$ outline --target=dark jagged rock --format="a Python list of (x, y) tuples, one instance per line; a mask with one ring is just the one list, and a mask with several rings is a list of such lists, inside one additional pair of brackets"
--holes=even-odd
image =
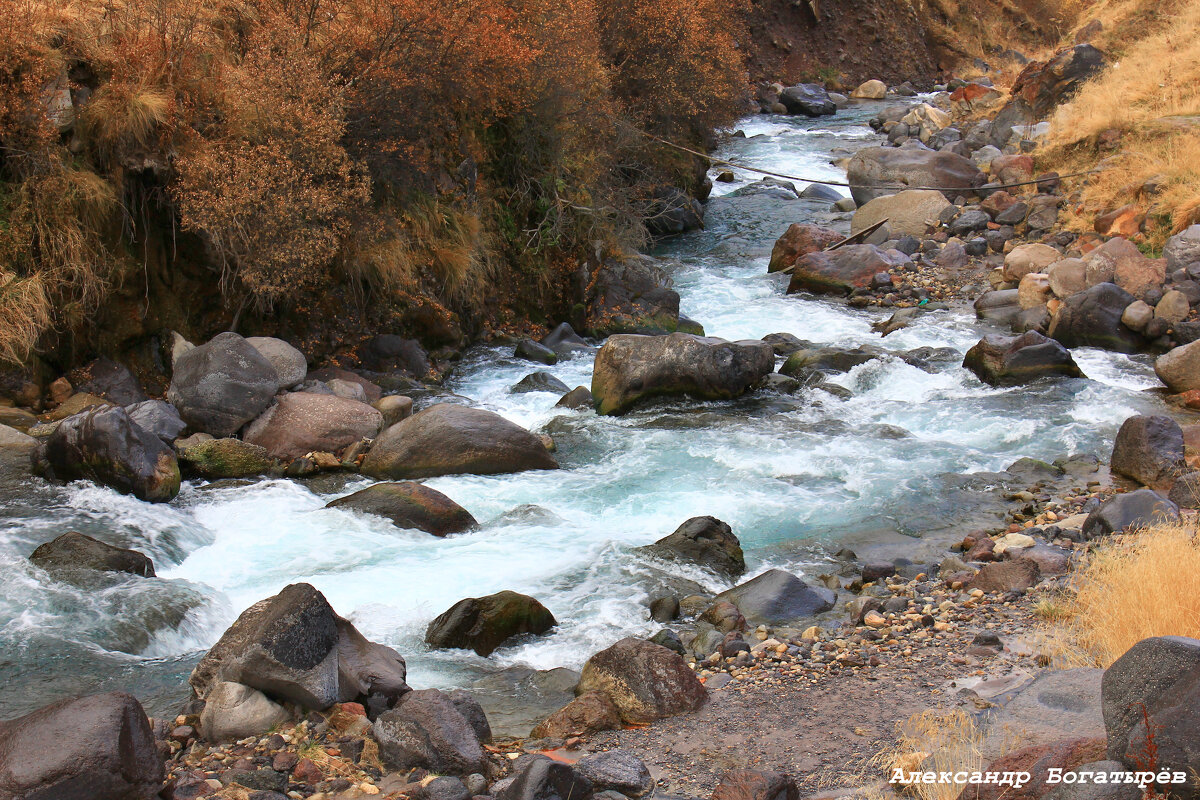
[(155, 577), (155, 572), (151, 559), (138, 551), (114, 546), (77, 532), (67, 532), (51, 541), (38, 546), (30, 556), (30, 561), (44, 569), (61, 568), (76, 568), (110, 572), (122, 572), (145, 577)]
[(523, 762), (516, 770), (511, 781), (497, 794), (497, 800), (590, 800), (593, 796), (593, 787), (590, 781), (569, 765), (537, 754)]
[(84, 479), (93, 481), (150, 502), (169, 502), (179, 493), (181, 477), (176, 454), (161, 439), (134, 423), (122, 407), (108, 406), (93, 409), (64, 420), (49, 438), (45, 450), (46, 459), (55, 477), (64, 480)]
[(345, 508), (387, 518), (400, 528), (414, 528), (438, 536), (444, 536), (469, 530), (479, 524), (470, 513), (447, 496), (427, 486), (413, 482), (386, 482), (376, 484), (327, 504), (326, 508)]
[(552, 613), (535, 598), (509, 591), (502, 592), (479, 598), (466, 598), (456, 603), (428, 626), (425, 637), (426, 643), (435, 648), (473, 649), (478, 655), (486, 657), (511, 638), (525, 634), (541, 635), (556, 626), (557, 622)]
[(77, 391), (99, 396), (116, 405), (127, 406), (140, 403), (148, 399), (140, 383), (128, 367), (102, 355), (88, 364), (69, 373), (68, 378)]
[(790, 114), (795, 114), (813, 117), (827, 116), (836, 114), (837, 106), (830, 98), (828, 92), (821, 86), (817, 84), (799, 84), (784, 89), (780, 96), (780, 101)]
[(594, 408), (595, 404), (595, 400), (590, 390), (584, 386), (578, 386), (562, 396), (556, 404), (556, 407), (561, 407), (576, 410), (581, 410)]
[(491, 412), (454, 404), (442, 403), (430, 407), (390, 427), (380, 435), (361, 465), (363, 474), (382, 479), (417, 479), (452, 474), (500, 474), (540, 469), (558, 469), (558, 464), (539, 438), (525, 429)]
[(378, 743), (381, 761), (390, 770), (408, 770), (420, 768), (443, 774), (464, 775), (485, 771), (487, 762), (485, 752), (475, 729), (450, 696), (435, 688), (409, 692), (390, 710), (380, 715), (374, 724), (373, 734)]
[(530, 339), (523, 339), (518, 342), (514, 352), (516, 358), (546, 365), (555, 365), (558, 360), (558, 355), (554, 350), (547, 346)]
[(1188, 470), (1185, 458), (1185, 448), (1183, 431), (1177, 422), (1166, 416), (1139, 416), (1127, 418), (1120, 428), (1115, 440), (1111, 460), (1112, 471), (1133, 479), (1151, 488), (1162, 491), (1168, 491), (1176, 478)]
[(968, 351), (962, 365), (973, 372), (983, 381), (992, 385), (1013, 385), (1025, 383), (1046, 377), (1085, 377), (1067, 349), (1061, 344), (1033, 330), (1012, 338), (996, 334), (987, 335)]
[(561, 395), (569, 392), (569, 387), (551, 373), (542, 371), (529, 374), (511, 388), (510, 392), (514, 394), (520, 394), (532, 392), (547, 392)]
[(1082, 347), (1095, 347), (1125, 353), (1135, 353), (1144, 346), (1141, 337), (1121, 323), (1121, 318), (1124, 311), (1136, 298), (1114, 284), (1105, 282), (1068, 297), (1051, 323), (1049, 335), (1069, 348)]
[(177, 411), (172, 405), (160, 400), (147, 400), (124, 408), (132, 421), (136, 424), (157, 436), (165, 443), (169, 444), (175, 441), (186, 427), (186, 423), (182, 420)]
[(1058, 52), (1047, 62), (1035, 62), (1028, 65), (1017, 77), (1010, 95), (1011, 99), (997, 115), (993, 125), (993, 143), (1000, 148), (1007, 144), (1014, 127), (1031, 124), (1045, 118), (1060, 104), (1074, 95), (1082, 83), (1102, 69), (1105, 62), (1103, 54), (1090, 44), (1081, 44)]
[(774, 368), (774, 355), (770, 346), (760, 341), (733, 342), (684, 334), (672, 334), (662, 337), (623, 335), (611, 337), (597, 354), (593, 376), (592, 389), (600, 414), (620, 414), (630, 410), (641, 400), (664, 395), (683, 395), (712, 400), (737, 398)]
[(656, 556), (687, 561), (709, 568), (718, 574), (732, 580), (741, 576), (745, 571), (744, 555), (738, 539), (727, 524), (711, 516), (702, 516), (687, 520), (676, 531), (652, 544), (640, 549)]

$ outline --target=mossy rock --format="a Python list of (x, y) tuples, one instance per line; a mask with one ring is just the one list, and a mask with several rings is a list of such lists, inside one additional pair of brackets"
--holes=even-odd
[(269, 456), (265, 448), (233, 438), (203, 440), (178, 449), (179, 460), (185, 472), (189, 475), (209, 479), (239, 478), (275, 473), (279, 467), (278, 463)]

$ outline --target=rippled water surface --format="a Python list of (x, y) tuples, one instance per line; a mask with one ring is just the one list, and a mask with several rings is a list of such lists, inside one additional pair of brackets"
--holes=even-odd
[[(1144, 389), (1157, 385), (1148, 361), (1097, 351), (1078, 351), (1076, 357), (1089, 379), (996, 390), (951, 362), (930, 373), (894, 359), (871, 362), (835, 379), (854, 393), (848, 401), (820, 391), (794, 397), (750, 396), (732, 404), (680, 402), (656, 405), (617, 419), (557, 409), (555, 394), (509, 394), (509, 387), (537, 367), (513, 359), (509, 348), (479, 348), (469, 354), (447, 387), (471, 402), (555, 437), (563, 470), (494, 477), (445, 477), (428, 482), (466, 507), (483, 525), (475, 532), (445, 540), (396, 528), (384, 520), (323, 508), (328, 501), (368, 484), (360, 479), (186, 485), (175, 503), (152, 506), (82, 482), (62, 488), (29, 479), (0, 485), (0, 717), (21, 713), (67, 693), (122, 687), (140, 695), (153, 713), (173, 712), (184, 696), (184, 679), (197, 657), (245, 607), (295, 581), (310, 581), (370, 637), (392, 644), (407, 657), (414, 686), (463, 685), (500, 666), (579, 667), (589, 654), (625, 635), (654, 631), (643, 605), (648, 591), (664, 582), (722, 588), (700, 572), (645, 561), (629, 551), (669, 533), (688, 517), (708, 513), (727, 521), (744, 543), (751, 573), (772, 565), (813, 572), (840, 542), (867, 543), (950, 528), (971, 510), (971, 491), (950, 491), (941, 474), (999, 470), (1021, 456), (1045, 458), (1081, 452), (1103, 452), (1123, 418), (1158, 404)], [(705, 229), (664, 244), (657, 253), (671, 268), (685, 315), (701, 322), (710, 335), (739, 340), (783, 331), (820, 344), (881, 343), (869, 326), (884, 314), (783, 293), (782, 278), (765, 274), (770, 247), (791, 221), (849, 225), (829, 215), (828, 203), (728, 196), (756, 176), (738, 170), (738, 183), (717, 185)], [(776, 117), (748, 119), (720, 155), (774, 171), (836, 181), (844, 176), (830, 159), (876, 140), (864, 121), (879, 107), (868, 104), (819, 122)], [(504, 589), (537, 595), (561, 622), (549, 637), (499, 650), (488, 660), (460, 652), (428, 654), (420, 642), (427, 622), (459, 599)], [(158, 579), (93, 578), (84, 585), (53, 580), (25, 560), (32, 547), (70, 529), (146, 552), (156, 563)], [(963, 311), (937, 311), (883, 341), (889, 350), (947, 346), (962, 353), (989, 330)], [(569, 386), (589, 385), (592, 358), (586, 355), (548, 369)]]

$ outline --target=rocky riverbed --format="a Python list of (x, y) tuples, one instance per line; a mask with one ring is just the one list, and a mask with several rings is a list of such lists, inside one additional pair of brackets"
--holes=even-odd
[[(1032, 130), (965, 117), (985, 104), (989, 87), (961, 82), (934, 96), (853, 103), (812, 86), (763, 90), (764, 110), (823, 118), (816, 123), (765, 114), (722, 144), (721, 157), (852, 184), (852, 199), (722, 168), (701, 229), (662, 242), (654, 254), (604, 262), (587, 275), (589, 304), (539, 340), (499, 338), (451, 363), (393, 335), (371, 339), (355, 364), (313, 365), (288, 342), (224, 333), (207, 342), (161, 341), (170, 389), (153, 399), (130, 369), (106, 358), (43, 386), (18, 386), (0, 411), (5, 559), (6, 717), (0, 729), (0, 797), (43, 789), (108, 797), (350, 798), (379, 795), (451, 800), (669, 796), (783, 798), (877, 781), (867, 759), (887, 746), (897, 723), (928, 706), (966, 707), (987, 726), (1019, 725), (1037, 746), (1054, 747), (1070, 734), (1128, 764), (1135, 757), (1130, 721), (1101, 708), (1100, 671), (1050, 671), (1032, 636), (1033, 607), (1060, 587), (1091, 541), (1155, 520), (1191, 520), (1200, 434), (1191, 419), (1194, 234), (1176, 236), (1163, 260), (1146, 257), (1124, 236), (1080, 237), (1057, 230), (1057, 209), (1069, 200), (1058, 176), (1034, 173)], [(669, 202), (670, 230), (695, 228), (697, 204)], [(1147, 661), (1174, 679), (1192, 646)], [(1066, 708), (1038, 699), (1054, 681)], [(1172, 725), (1173, 706), (1150, 703)]]

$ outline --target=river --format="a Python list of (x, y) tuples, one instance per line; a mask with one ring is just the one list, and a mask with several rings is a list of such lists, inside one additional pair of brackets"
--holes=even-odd
[[(923, 534), (970, 525), (978, 487), (951, 489), (942, 474), (997, 471), (1021, 456), (1048, 459), (1077, 452), (1106, 456), (1116, 429), (1127, 416), (1162, 407), (1145, 389), (1157, 385), (1149, 360), (1091, 350), (1075, 351), (1088, 379), (993, 390), (953, 362), (931, 373), (892, 359), (871, 362), (833, 380), (854, 393), (847, 401), (820, 390), (791, 397), (755, 394), (735, 403), (673, 402), (610, 419), (556, 408), (557, 395), (508, 393), (509, 387), (538, 367), (511, 357), (511, 347), (478, 347), (469, 352), (446, 386), (469, 401), (555, 438), (563, 470), (504, 476), (443, 477), (427, 482), (459, 502), (484, 524), (474, 532), (445, 539), (396, 529), (388, 522), (322, 506), (368, 483), (358, 478), (187, 483), (171, 505), (151, 505), (84, 482), (58, 488), (36, 478), (0, 484), (0, 718), (17, 715), (68, 694), (120, 688), (136, 694), (153, 714), (172, 714), (186, 697), (186, 674), (242, 609), (295, 581), (311, 582), (370, 638), (390, 644), (407, 658), (414, 687), (464, 685), (503, 666), (578, 668), (591, 653), (627, 635), (647, 635), (657, 629), (644, 609), (649, 590), (664, 582), (694, 581), (713, 591), (726, 587), (699, 572), (645, 561), (630, 549), (663, 537), (691, 516), (709, 514), (728, 522), (745, 546), (750, 576), (773, 565), (814, 576), (840, 547), (884, 545), (919, 556)], [(827, 203), (727, 196), (758, 176), (740, 173), (735, 184), (717, 184), (703, 229), (666, 242), (655, 253), (671, 269), (683, 311), (714, 336), (739, 340), (779, 332), (838, 346), (881, 342), (869, 325), (887, 314), (784, 293), (785, 278), (765, 273), (771, 245), (790, 222), (819, 221), (848, 228), (848, 219), (831, 219)], [(727, 140), (719, 155), (769, 170), (835, 180), (845, 177), (830, 159), (879, 140), (865, 123), (882, 105), (866, 102), (823, 120), (756, 116), (739, 126), (746, 136)], [(553, 611), (560, 624), (552, 634), (481, 658), (464, 651), (428, 653), (421, 640), (427, 622), (458, 600), (506, 589), (534, 595)], [(147, 553), (157, 566), (157, 579), (100, 576), (86, 586), (54, 581), (25, 560), (33, 546), (73, 529)], [(945, 346), (964, 353), (988, 328), (966, 309), (930, 312), (883, 343), (890, 349)], [(570, 386), (590, 384), (592, 357), (585, 355), (547, 369)]]

